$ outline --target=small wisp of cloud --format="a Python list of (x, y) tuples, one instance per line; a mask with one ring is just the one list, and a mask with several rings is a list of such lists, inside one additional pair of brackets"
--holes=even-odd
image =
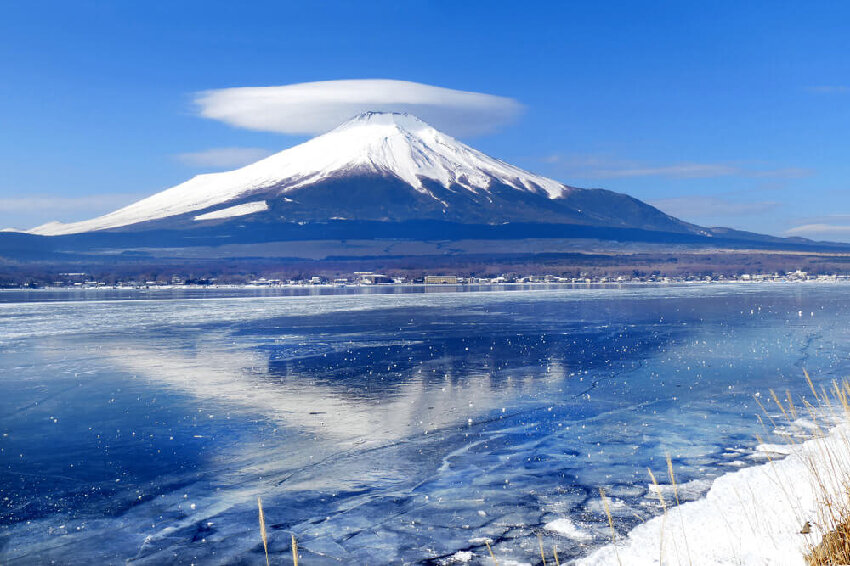
[(796, 219), (794, 224), (798, 224), (784, 231), (784, 235), (789, 236), (799, 236), (819, 240), (831, 240), (846, 241), (850, 240), (850, 214), (827, 214), (818, 216), (808, 216)]
[(53, 195), (36, 195), (23, 197), (5, 198), (0, 198), (0, 226), (15, 226), (19, 231), (24, 226), (32, 226), (50, 221), (56, 218), (62, 218), (70, 221), (75, 220), (80, 220), (111, 211), (134, 202), (145, 195), (131, 194), (102, 194), (74, 197), (69, 197)]
[(195, 101), (201, 116), (220, 121), (235, 127), (251, 130), (297, 135), (313, 135), (327, 132), (350, 118), (367, 111), (407, 112), (452, 135), (471, 136), (494, 132), (514, 119), (523, 111), (523, 105), (511, 98), (476, 92), (469, 92), (408, 81), (384, 79), (361, 79), (311, 82), (281, 86), (225, 88), (197, 93)]
[(737, 202), (714, 196), (688, 196), (654, 200), (649, 203), (670, 215), (686, 219), (734, 216), (757, 216), (774, 210), (781, 206), (779, 202), (768, 201), (752, 202)]
[(194, 167), (222, 169), (241, 167), (270, 156), (273, 152), (262, 148), (238, 148), (215, 148), (197, 152), (183, 153), (176, 155), (175, 158), (183, 164)]
[(684, 162), (669, 164), (649, 164), (637, 161), (615, 159), (605, 156), (584, 155), (570, 156), (562, 156), (558, 154), (553, 154), (543, 158), (544, 162), (558, 167), (567, 173), (579, 177), (605, 179), (648, 177), (683, 179), (730, 177), (786, 179), (807, 177), (813, 172), (805, 168), (790, 167), (769, 169), (744, 163), (710, 163)]
[(682, 163), (664, 166), (636, 168), (597, 170), (596, 174), (601, 177), (606, 178), (643, 177), (652, 176), (682, 178), (706, 178), (737, 175), (740, 169), (729, 165), (717, 164)]
[(800, 219), (801, 224), (785, 231), (785, 235), (790, 236), (801, 236), (815, 239), (836, 240), (847, 241), (850, 237), (850, 215), (840, 214), (833, 215), (817, 216)]
[(817, 223), (815, 224), (808, 224), (794, 227), (786, 231), (786, 235), (805, 236), (830, 235), (841, 235), (850, 236), (850, 225), (840, 225)]

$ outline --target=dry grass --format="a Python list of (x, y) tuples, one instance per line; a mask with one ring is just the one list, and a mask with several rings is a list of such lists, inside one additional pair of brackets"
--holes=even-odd
[[(257, 500), (260, 531), (262, 541), (265, 555), (266, 565), (270, 566), (270, 561), (268, 547), (268, 539), (263, 508), (261, 499), (259, 496)], [(298, 566), (298, 548), (296, 539), (293, 533), (291, 537), (292, 558), (294, 566)]]
[(659, 548), (659, 564), (663, 564), (664, 550), (664, 543), (665, 527), (667, 519), (667, 506), (659, 484), (651, 469), (648, 468), (647, 471), (655, 488), (658, 499), (663, 511), (662, 518), (662, 524), (659, 535), (660, 535)]
[[(806, 563), (810, 566), (826, 566), (850, 564), (850, 462), (847, 455), (850, 454), (850, 439), (843, 434), (838, 437), (837, 447), (823, 442), (822, 448), (810, 465), (810, 470), (816, 482), (819, 506), (817, 519), (810, 522), (806, 521), (801, 530), (802, 535), (811, 532), (811, 523), (821, 528), (825, 533), (820, 541), (813, 541), (805, 557)], [(845, 380), (840, 383), (833, 381), (831, 390), (827, 392), (823, 387), (818, 394), (807, 372), (806, 379), (821, 408), (826, 408), (836, 416), (840, 410), (840, 415), (846, 421), (850, 420), (850, 384)]]
[(493, 562), (495, 566), (499, 566), (499, 564), (488, 541), (485, 540), (485, 544), (487, 548)]
[(540, 534), (537, 535), (537, 536), (539, 544), (540, 553), (543, 564), (543, 566), (547, 566), (543, 544), (542, 538)]
[(616, 549), (616, 533), (608, 499), (603, 488), (599, 488), (600, 496), (602, 500), (604, 510), (608, 519), (608, 522), (611, 533), (612, 539), (612, 544), (614, 544), (615, 551), (618, 563), (621, 566), (623, 566)]
[(820, 566), (844, 564), (850, 564), (850, 518), (846, 518), (843, 522), (835, 526), (835, 529), (825, 535), (820, 543), (811, 550), (810, 554), (806, 556), (806, 561), (809, 566)]
[(267, 566), (269, 566), (268, 539), (265, 525), (265, 521), (261, 498), (259, 496), (257, 499), (260, 530), (264, 549), (266, 562)]
[[(807, 452), (805, 461), (817, 500), (817, 509), (814, 516), (797, 516), (801, 528), (800, 533), (809, 540), (804, 559), (809, 566), (830, 566), (850, 564), (850, 440), (844, 432), (840, 430), (827, 440), (827, 423), (850, 422), (850, 383), (833, 381), (830, 390), (823, 386), (816, 388), (808, 372), (804, 369), (804, 375), (814, 400), (814, 404), (801, 396), (800, 409), (804, 408), (813, 427), (814, 450)], [(771, 389), (771, 398), (787, 424), (792, 427), (799, 417), (797, 408), (790, 392), (786, 390), (784, 401)], [(794, 492), (796, 482), (803, 478), (783, 478), (778, 487), (788, 494)], [(800, 441), (789, 433), (780, 433), (789, 445), (798, 446)], [(774, 429), (779, 428), (767, 408), (758, 402)]]

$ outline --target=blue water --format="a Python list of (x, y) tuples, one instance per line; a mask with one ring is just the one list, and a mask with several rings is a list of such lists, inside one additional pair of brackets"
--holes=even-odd
[[(699, 498), (713, 477), (759, 461), (751, 457), (758, 435), (770, 441), (753, 394), (768, 398), (770, 388), (805, 396), (804, 366), (820, 384), (847, 374), (850, 345), (850, 307), (847, 284), (728, 285), (591, 287), (440, 292), (411, 287), (371, 292), (326, 289), (314, 294), (275, 290), (0, 292), (0, 564), (265, 564), (257, 517), (257, 497), (263, 500), (273, 564), (289, 564), (291, 534), (298, 539), (303, 564), (441, 564), (472, 552), (473, 563), (489, 563), (486, 538), (501, 562), (539, 563), (538, 535), (566, 561), (611, 540), (597, 489), (610, 495), (616, 527), (621, 533), (661, 511), (649, 490), (648, 467), (666, 482), (665, 455), (670, 454), (685, 498)], [(570, 538), (544, 527), (559, 518), (569, 518), (587, 537)]]

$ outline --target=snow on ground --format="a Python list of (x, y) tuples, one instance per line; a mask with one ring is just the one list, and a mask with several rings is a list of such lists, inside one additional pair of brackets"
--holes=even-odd
[[(722, 476), (715, 481), (704, 499), (683, 504), (633, 529), (625, 540), (602, 548), (576, 563), (581, 566), (622, 565), (634, 566), (663, 564), (672, 565), (718, 565), (759, 564), (803, 566), (806, 551), (818, 543), (823, 535), (820, 498), (823, 491), (815, 486), (823, 481), (827, 492), (839, 499), (850, 474), (850, 423), (844, 423), (833, 429), (828, 436), (813, 439), (785, 450), (789, 455), (781, 460), (774, 460)], [(811, 523), (811, 534), (805, 535), (800, 532), (807, 521)]]
[(266, 201), (255, 201), (218, 210), (193, 217), (195, 221), (200, 221), (243, 216), (268, 210), (268, 206)]

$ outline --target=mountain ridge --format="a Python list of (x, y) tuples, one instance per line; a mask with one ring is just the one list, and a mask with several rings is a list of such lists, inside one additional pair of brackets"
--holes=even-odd
[[(303, 247), (298, 242), (321, 241), (327, 257), (340, 258), (357, 252), (350, 242), (389, 241), (396, 243), (378, 248), (385, 254), (411, 253), (425, 241), (437, 253), (476, 253), (497, 248), (473, 242), (505, 242), (499, 253), (512, 253), (512, 247), (534, 254), (533, 241), (547, 241), (545, 249), (592, 250), (609, 241), (625, 245), (624, 250), (642, 246), (667, 245), (670, 250), (689, 248), (741, 250), (745, 249), (844, 252), (850, 246), (777, 237), (724, 228), (706, 228), (685, 222), (633, 197), (604, 189), (576, 188), (524, 170), (488, 156), (440, 132), (410, 114), (368, 112), (351, 119), (329, 132), (237, 170), (198, 176), (111, 213), (85, 221), (66, 224), (52, 223), (18, 234), (0, 234), (0, 256), (24, 258), (55, 258), (80, 254), (113, 262), (139, 256), (174, 257), (183, 248), (189, 256), (204, 253), (211, 259), (242, 254), (250, 259), (259, 245), (270, 245), (278, 257), (300, 257)], [(462, 246), (434, 244), (440, 242), (467, 242)]]
[(351, 175), (394, 175), (420, 193), (445, 205), (425, 184), (425, 180), (437, 183), (444, 188), (455, 187), (474, 193), (488, 190), (493, 180), (521, 191), (543, 194), (550, 198), (558, 198), (572, 189), (562, 183), (525, 171), (477, 151), (408, 114), (367, 112), (345, 122), (330, 132), (236, 170), (201, 175), (116, 211), (90, 220), (65, 224), (52, 222), (26, 232), (44, 235), (57, 235), (115, 228), (207, 209), (272, 189), (281, 197), (325, 180)]
[(408, 114), (368, 112), (348, 120), (330, 132), (236, 170), (198, 176), (111, 213), (85, 221), (64, 224), (53, 222), (25, 231), (32, 234), (51, 236), (107, 230), (154, 228), (158, 226), (193, 228), (199, 223), (249, 217), (282, 222), (312, 222), (337, 219), (399, 221), (430, 219), (487, 224), (536, 221), (540, 222), (616, 226), (699, 233), (700, 227), (680, 221), (632, 197), (602, 189), (579, 189), (524, 170), (479, 152)]

